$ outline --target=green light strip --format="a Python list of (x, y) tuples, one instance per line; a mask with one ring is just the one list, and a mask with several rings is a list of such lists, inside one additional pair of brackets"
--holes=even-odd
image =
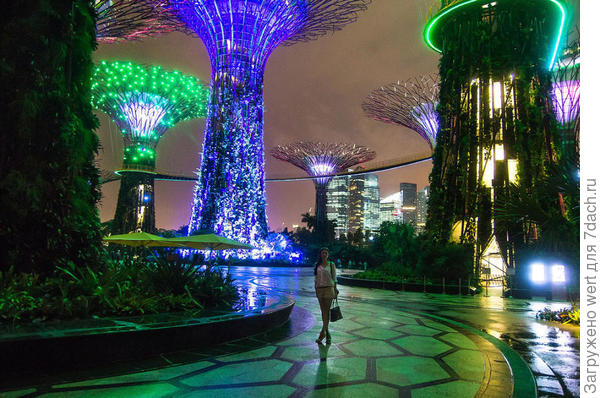
[(557, 0), (549, 0), (551, 1), (558, 6), (561, 11), (562, 15), (559, 31), (557, 40), (555, 46), (552, 58), (551, 57), (550, 63), (548, 68), (550, 71), (553, 67), (558, 51), (566, 18), (566, 13), (562, 4)]
[(426, 27), (425, 36), (425, 40), (430, 47), (435, 51), (442, 53), (442, 51), (435, 46), (431, 40), (430, 34), (433, 28), (436, 24), (438, 20), (447, 14), (456, 9), (474, 2), (481, 1), (479, 0), (468, 0), (468, 1), (458, 4), (446, 10), (437, 16), (431, 21), (429, 23)]
[[(491, 1), (489, 0), (468, 0), (449, 8), (438, 15), (426, 25), (424, 36), (427, 45), (435, 51), (441, 53), (443, 52), (432, 43), (431, 34), (433, 28), (442, 17), (451, 12), (459, 8), (478, 1)], [(557, 6), (561, 12), (562, 16), (555, 46), (548, 69), (551, 70), (555, 62), (563, 32), (566, 18), (566, 13), (562, 4), (557, 0), (549, 0)]]

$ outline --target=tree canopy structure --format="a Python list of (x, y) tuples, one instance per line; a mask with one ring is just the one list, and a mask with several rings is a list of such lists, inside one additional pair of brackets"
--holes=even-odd
[(552, 122), (550, 70), (555, 66), (566, 19), (566, 9), (563, 0), (520, 0), (491, 2), (482, 0), (442, 0), (440, 9), (429, 19), (424, 31), (424, 39), (428, 46), (441, 54), (439, 69), (440, 80), (439, 131), (433, 158), (433, 169), (430, 177), (431, 189), (426, 230), (434, 240), (446, 241), (452, 239), (475, 246), (476, 274), (481, 268), (504, 281), (503, 271), (527, 260), (518, 253), (541, 231), (537, 225), (506, 226), (495, 221), (492, 210), (497, 202), (505, 199), (510, 185), (518, 183), (531, 189), (544, 179), (555, 160), (555, 126)]
[(271, 152), (272, 156), (280, 160), (288, 162), (300, 168), (312, 176), (324, 176), (313, 179), (316, 189), (316, 222), (315, 229), (318, 236), (323, 236), (326, 223), (326, 208), (327, 204), (326, 191), (327, 185), (332, 178), (326, 176), (338, 173), (358, 164), (375, 159), (376, 153), (367, 147), (344, 143), (300, 142), (292, 144), (274, 147)]
[(370, 118), (384, 122), (404, 126), (416, 132), (425, 139), (431, 148), (435, 147), (436, 139), (439, 128), (439, 120), (437, 110), (439, 102), (439, 82), (437, 77), (427, 75), (386, 85), (372, 91), (362, 104), (362, 109)]
[(139, 229), (151, 233), (154, 229), (154, 173), (156, 158), (156, 147), (161, 137), (170, 127), (183, 120), (205, 117), (208, 91), (196, 77), (185, 75), (177, 71), (167, 71), (158, 66), (149, 67), (128, 62), (117, 61), (113, 62), (102, 61), (94, 70), (92, 88), (92, 105), (110, 116), (121, 132), (124, 142), (123, 168), (119, 172), (122, 176), (115, 218), (115, 232), (124, 233)]
[(97, 17), (96, 21), (97, 41), (103, 43), (111, 43), (123, 40), (133, 41), (161, 34), (177, 31), (189, 33), (186, 25), (173, 15), (170, 9), (166, 7), (166, 1), (141, 0), (95, 0), (94, 5)]
[(172, 0), (170, 4), (173, 10), (202, 40), (208, 52), (212, 65), (211, 91), (199, 178), (194, 194), (189, 231), (209, 230), (258, 247), (268, 231), (266, 213), (263, 131), (263, 83), (264, 69), (269, 56), (278, 45), (307, 41), (336, 30), (356, 20), (358, 12), (365, 9), (370, 0), (218, 0), (212, 1)]

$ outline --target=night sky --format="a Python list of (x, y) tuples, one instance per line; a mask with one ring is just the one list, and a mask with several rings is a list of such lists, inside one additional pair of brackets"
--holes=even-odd
[[(304, 176), (303, 171), (267, 155), (271, 147), (300, 140), (312, 140), (353, 143), (370, 147), (377, 152), (376, 162), (429, 154), (429, 146), (418, 134), (408, 129), (368, 119), (362, 112), (361, 103), (370, 91), (382, 85), (424, 74), (436, 73), (439, 56), (425, 46), (422, 36), (426, 13), (432, 1), (406, 0), (374, 0), (367, 11), (360, 14), (356, 22), (335, 33), (311, 42), (279, 47), (271, 55), (266, 67), (264, 87), (265, 105), (264, 138), (267, 177)], [(204, 45), (199, 38), (176, 33), (135, 43), (100, 45), (95, 54), (95, 60), (129, 60), (139, 63), (160, 65), (167, 69), (177, 69), (207, 82), (210, 77), (210, 65)], [(205, 119), (198, 119), (179, 123), (165, 133), (157, 148), (157, 169), (175, 174), (191, 175), (200, 165)], [(314, 209), (315, 191), (312, 181), (267, 183), (267, 215), (270, 229), (277, 230), (300, 223), (300, 214)], [(158, 228), (174, 229), (189, 223), (194, 182), (156, 181), (156, 223)], [(98, 133), (102, 147), (98, 157), (98, 167), (112, 171), (121, 166), (123, 144), (115, 125), (105, 114), (97, 113), (101, 124)], [(417, 165), (378, 174), (382, 197), (398, 191), (400, 182), (414, 182), (421, 189), (428, 184), (431, 161)], [(119, 185), (118, 181), (104, 184), (100, 214), (102, 222), (111, 219), (114, 215)]]

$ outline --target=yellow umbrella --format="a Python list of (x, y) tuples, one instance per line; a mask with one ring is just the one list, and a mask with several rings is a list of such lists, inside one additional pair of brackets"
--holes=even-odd
[(166, 239), (166, 241), (180, 244), (180, 247), (186, 247), (201, 250), (217, 250), (240, 249), (254, 249), (253, 246), (240, 242), (223, 237), (213, 233), (208, 234), (196, 235), (177, 238)]
[(136, 247), (181, 247), (181, 245), (177, 243), (159, 236), (144, 232), (137, 232), (133, 233), (113, 235), (103, 238), (104, 241), (110, 243), (114, 243)]

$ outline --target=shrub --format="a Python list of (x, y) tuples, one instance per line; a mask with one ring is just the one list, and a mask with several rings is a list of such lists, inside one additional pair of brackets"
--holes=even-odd
[(564, 308), (557, 311), (553, 311), (548, 307), (535, 313), (537, 318), (550, 321), (554, 321), (564, 323), (569, 323), (577, 325), (581, 324), (580, 323), (580, 309), (574, 307), (568, 308)]
[(64, 267), (60, 267), (50, 276), (43, 278), (34, 273), (16, 273), (12, 269), (0, 274), (0, 322), (44, 321), (54, 319), (77, 319), (94, 317), (132, 315), (179, 311), (199, 311), (208, 308), (230, 308), (239, 297), (231, 276), (224, 277), (218, 269), (201, 271), (181, 259), (171, 263), (162, 258), (158, 258), (153, 262), (145, 262), (138, 258), (127, 256), (122, 261), (109, 263), (100, 270), (95, 271), (88, 267), (78, 269), (72, 262)]

